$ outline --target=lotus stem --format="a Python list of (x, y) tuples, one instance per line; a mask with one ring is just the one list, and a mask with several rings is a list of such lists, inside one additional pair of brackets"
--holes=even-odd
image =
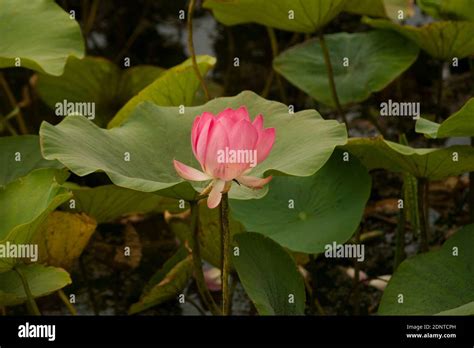
[(0, 71), (0, 84), (6, 95), (13, 110), (14, 109), (19, 109), (16, 113), (19, 128), (21, 133), (23, 134), (27, 134), (28, 132), (22, 113), (14, 96), (7, 81), (4, 76)]
[(192, 20), (194, 12), (195, 0), (190, 0), (188, 10), (187, 26), (188, 32), (188, 48), (192, 58), (193, 67), (196, 75), (204, 91), (206, 98), (208, 101), (211, 99), (209, 91), (205, 82), (199, 70), (197, 62), (196, 57), (193, 40), (193, 27)]
[(206, 284), (202, 267), (202, 260), (200, 251), (199, 232), (199, 225), (198, 221), (199, 217), (199, 205), (198, 201), (190, 201), (191, 209), (191, 219), (192, 241), (193, 242), (192, 249), (192, 255), (194, 270), (194, 275), (197, 287), (203, 301), (207, 307), (213, 315), (219, 315), (220, 311), (212, 296), (209, 291)]
[(395, 255), (394, 266), (393, 271), (395, 272), (399, 265), (406, 257), (404, 249), (405, 247), (405, 225), (406, 219), (405, 208), (399, 210), (399, 216), (396, 235), (396, 244)]
[(429, 248), (428, 243), (429, 230), (428, 209), (428, 192), (429, 186), (428, 182), (426, 178), (418, 178), (418, 204), (420, 224), (421, 249), (422, 252), (427, 252)]
[(321, 32), (318, 36), (319, 37), (319, 41), (323, 52), (325, 63), (328, 75), (329, 85), (333, 100), (335, 104), (338, 114), (343, 120), (347, 125), (347, 120), (341, 106), (337, 92), (334, 78), (334, 74), (330, 57), (329, 51), (326, 44), (324, 36)]
[[(270, 41), (273, 60), (277, 57), (279, 52), (278, 43), (274, 29), (270, 27), (266, 27), (267, 31)], [(281, 99), (284, 104), (287, 104), (287, 98), (281, 77), (278, 74), (276, 77), (279, 90)], [(273, 70), (272, 68), (272, 73), (269, 78), (273, 79)]]
[(59, 297), (65, 305), (71, 314), (71, 315), (75, 316), (77, 315), (77, 311), (76, 309), (68, 299), (66, 295), (62, 289), (60, 289), (57, 293)]
[(27, 308), (30, 315), (35, 316), (41, 316), (41, 313), (35, 301), (30, 288), (27, 280), (22, 271), (17, 267), (13, 268), (16, 273), (17, 273), (21, 280), (25, 293), (27, 297)]
[[(473, 224), (474, 222), (474, 172), (470, 172), (469, 175), (469, 199), (468, 197), (469, 205), (470, 219)], [(474, 137), (471, 137), (471, 146), (474, 146)]]
[(442, 120), (442, 116), (443, 114), (442, 110), (443, 106), (443, 77), (444, 63), (442, 62), (440, 66), (438, 81), (436, 108), (436, 121), (439, 122)]
[(221, 252), (222, 264), (221, 268), (222, 290), (222, 315), (226, 316), (229, 315), (230, 303), (229, 275), (230, 271), (230, 264), (229, 260), (230, 250), (230, 238), (229, 217), (229, 213), (228, 194), (223, 192), (221, 203), (221, 229), (222, 233), (221, 238)]

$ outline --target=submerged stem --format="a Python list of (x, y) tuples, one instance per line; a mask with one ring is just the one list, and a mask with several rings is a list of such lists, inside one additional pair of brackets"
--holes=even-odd
[(339, 115), (344, 121), (347, 125), (347, 120), (341, 106), (337, 92), (334, 78), (334, 74), (330, 58), (329, 50), (328, 49), (323, 34), (319, 32), (319, 40), (323, 53), (326, 67), (328, 75), (329, 85), (333, 100), (335, 104), (337, 111)]
[(198, 79), (204, 91), (206, 98), (208, 101), (211, 99), (209, 91), (201, 74), (197, 62), (196, 57), (193, 40), (193, 26), (192, 21), (194, 10), (195, 4), (195, 0), (189, 0), (188, 15), (187, 25), (188, 33), (188, 48), (192, 58), (193, 68)]
[(30, 314), (30, 315), (37, 316), (41, 316), (41, 314), (32, 294), (32, 293), (27, 280), (22, 271), (17, 267), (13, 267), (14, 271), (17, 273), (21, 280), (25, 293), (27, 297), (27, 307)]
[[(273, 59), (275, 59), (278, 55), (279, 50), (278, 45), (278, 43), (274, 29), (270, 27), (266, 27), (267, 31), (270, 41)], [(283, 103), (287, 104), (287, 98), (283, 84), (280, 75), (277, 74), (276, 77), (277, 82), (281, 99)], [(273, 67), (271, 77), (273, 78)]]
[(208, 289), (205, 280), (202, 267), (202, 262), (200, 250), (199, 233), (199, 226), (198, 222), (199, 216), (199, 206), (197, 201), (191, 201), (191, 215), (192, 243), (193, 241), (192, 250), (192, 255), (194, 270), (194, 275), (197, 287), (202, 299), (207, 307), (213, 315), (219, 315), (220, 313), (219, 309)]
[(230, 268), (230, 262), (229, 258), (230, 252), (230, 239), (229, 216), (228, 193), (223, 193), (221, 203), (221, 229), (222, 233), (221, 238), (221, 249), (222, 265), (221, 269), (222, 285), (222, 313), (224, 316), (229, 314), (230, 304), (229, 278)]

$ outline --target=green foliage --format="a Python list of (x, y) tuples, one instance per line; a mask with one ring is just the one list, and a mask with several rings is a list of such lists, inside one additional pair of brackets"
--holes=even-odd
[(248, 232), (250, 233), (237, 234), (234, 238), (239, 249), (238, 257), (234, 254), (233, 261), (242, 284), (248, 294), (255, 305), (260, 315), (303, 315), (305, 306), (305, 289), (303, 279), (292, 257), (280, 246), (275, 242), (261, 234)]
[[(383, 31), (372, 31), (365, 33), (338, 33), (325, 36), (332, 64), (337, 93), (341, 104), (346, 104), (364, 101), (373, 93), (382, 90), (391, 82), (412, 65), (417, 58), (419, 49), (408, 40), (398, 35)], [(323, 52), (319, 40), (311, 40), (293, 47), (279, 55), (273, 62), (275, 70), (281, 74), (292, 83), (317, 100), (329, 106), (335, 106), (330, 89)]]
[(3, 0), (0, 3), (0, 68), (19, 66), (57, 76), (62, 74), (67, 59), (70, 55), (80, 58), (84, 57), (84, 43), (78, 23), (74, 20), (52, 0), (33, 0), (29, 1)]
[(269, 185), (269, 193), (263, 198), (259, 200), (241, 201), (231, 200), (232, 215), (244, 224), (247, 230), (263, 234), (271, 238), (283, 246), (295, 251), (310, 253), (318, 253), (324, 251), (326, 245), (334, 242), (343, 243), (347, 241), (357, 229), (363, 214), (365, 206), (369, 196), (371, 185), (371, 179), (366, 170), (354, 156), (346, 163), (342, 151), (336, 151), (324, 167), (310, 177), (274, 177)]
[[(472, 266), (474, 262), (474, 255), (472, 251), (474, 244), (474, 225), (468, 225), (460, 230), (444, 244), (440, 250), (430, 252), (410, 258), (401, 263), (396, 272), (392, 277), (384, 293), (379, 309), (379, 314), (388, 315), (423, 315), (440, 314), (444, 315), (463, 314), (474, 315), (474, 308), (472, 304), (474, 300), (474, 270)], [(403, 303), (399, 303), (399, 294), (403, 295)]]

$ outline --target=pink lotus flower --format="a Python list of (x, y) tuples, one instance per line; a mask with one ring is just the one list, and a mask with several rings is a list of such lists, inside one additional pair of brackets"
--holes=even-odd
[(263, 128), (263, 115), (258, 115), (251, 123), (246, 106), (243, 106), (235, 110), (228, 108), (215, 116), (211, 113), (205, 112), (196, 118), (193, 124), (191, 135), (192, 150), (202, 169), (201, 171), (174, 160), (175, 169), (182, 178), (192, 181), (203, 181), (212, 180), (211, 184), (202, 192), (206, 194), (210, 191), (207, 203), (209, 208), (214, 208), (218, 206), (222, 197), (222, 193), (228, 192), (233, 181), (251, 188), (261, 188), (270, 181), (272, 177), (262, 178), (247, 176), (251, 169), (266, 159), (272, 148), (275, 138), (275, 128)]

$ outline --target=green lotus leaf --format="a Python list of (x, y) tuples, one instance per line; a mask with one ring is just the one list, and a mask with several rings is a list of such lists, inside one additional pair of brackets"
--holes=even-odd
[[(247, 107), (252, 118), (262, 113), (266, 127), (276, 127), (276, 141), (270, 154), (265, 161), (253, 169), (250, 175), (259, 176), (281, 173), (298, 176), (308, 176), (320, 169), (329, 158), (335, 147), (346, 143), (347, 137), (345, 126), (334, 120), (324, 120), (316, 110), (306, 110), (292, 114), (284, 104), (264, 99), (252, 92), (246, 91), (234, 97), (217, 98), (202, 106), (186, 107), (182, 115), (178, 107), (164, 107), (145, 102), (136, 107), (129, 119), (120, 126), (109, 130), (102, 129), (83, 117), (69, 116), (56, 126), (43, 122), (40, 130), (43, 153), (47, 159), (57, 159), (77, 175), (82, 176), (98, 171), (104, 171), (116, 185), (146, 192), (151, 192), (172, 188), (184, 181), (176, 174), (172, 161), (176, 159), (195, 168), (200, 167), (191, 150), (190, 134), (193, 120), (205, 111), (211, 112), (216, 114), (228, 107), (237, 108), (243, 105)], [(247, 199), (265, 194), (266, 190), (250, 190), (238, 185), (233, 185), (230, 194), (232, 198)], [(193, 187), (200, 191), (207, 183), (194, 183)], [(187, 183), (178, 186), (181, 192), (185, 191)]]
[(376, 17), (387, 17), (395, 21), (399, 21), (399, 10), (403, 11), (403, 19), (413, 16), (414, 12), (414, 6), (412, 0), (365, 0), (363, 1), (348, 1), (345, 6), (344, 11), (356, 14), (371, 16)]
[(84, 43), (78, 23), (73, 19), (58, 5), (52, 0), (33, 0), (29, 1), (3, 0), (0, 3), (0, 68), (7, 67), (20, 66), (53, 75), (61, 75), (68, 57), (72, 55), (80, 58), (84, 56)]
[[(168, 70), (134, 97), (128, 101), (108, 124), (108, 128), (116, 127), (124, 122), (131, 114), (134, 108), (140, 103), (146, 101), (162, 106), (192, 106), (197, 91), (200, 87), (200, 83), (193, 68), (191, 58), (184, 62)], [(216, 62), (216, 58), (209, 56), (198, 56), (196, 57), (199, 70), (202, 76), (206, 75), (209, 70), (213, 68)]]
[(342, 11), (347, 0), (307, 0), (303, 1), (283, 0), (274, 0), (270, 1), (262, 0), (205, 0), (203, 7), (212, 10), (217, 20), (225, 25), (234, 25), (246, 23), (255, 23), (279, 29), (296, 32), (312, 33), (317, 31), (323, 27), (338, 15)]
[[(33, 171), (26, 176), (18, 179), (9, 184), (5, 187), (0, 189), (0, 245), (4, 245), (7, 250), (8, 245), (28, 244), (32, 241), (40, 226), (52, 211), (71, 196), (69, 192), (60, 185), (66, 178), (64, 173), (56, 169), (47, 168)], [(2, 257), (0, 260), (0, 272), (6, 271), (12, 268), (21, 259), (8, 257)]]
[(233, 261), (242, 284), (258, 311), (260, 315), (303, 315), (306, 301), (304, 281), (293, 258), (282, 247), (272, 240), (258, 233), (249, 232), (236, 235), (234, 239), (239, 249), (238, 255), (233, 254)]
[(370, 194), (371, 179), (366, 169), (355, 157), (345, 162), (341, 151), (335, 151), (329, 161), (317, 172), (311, 176), (302, 178), (298, 177), (274, 177), (269, 185), (269, 193), (263, 198), (259, 200), (239, 201), (231, 200), (231, 212), (236, 219), (243, 223), (247, 231), (257, 232), (265, 235), (291, 250), (314, 254), (325, 250), (325, 246), (334, 243), (344, 243), (351, 237), (358, 227), (364, 212), (365, 206)]
[[(26, 279), (33, 297), (36, 298), (48, 295), (56, 291), (61, 289), (72, 282), (68, 273), (61, 268), (49, 267), (37, 264), (31, 264), (27, 265), (21, 265), (17, 267)], [(27, 298), (20, 276), (14, 269), (0, 274), (0, 306), (9, 306), (18, 305), (26, 302)]]
[(56, 161), (49, 161), (44, 159), (41, 154), (39, 141), (39, 137), (36, 135), (24, 135), (20, 136), (14, 136), (0, 137), (0, 187), (6, 185), (20, 177), (24, 176), (35, 169), (42, 168), (63, 168), (62, 164)]
[[(372, 31), (368, 32), (351, 34), (345, 33), (330, 34), (325, 36), (332, 64), (337, 93), (341, 104), (346, 104), (364, 101), (373, 93), (382, 90), (408, 68), (416, 59), (419, 51), (418, 47), (406, 39), (396, 34), (385, 31)], [(317, 100), (329, 106), (335, 106), (330, 89), (324, 57), (319, 40), (314, 39), (293, 47), (279, 55), (274, 61), (273, 65), (276, 71), (283, 75), (287, 80)], [(343, 65), (347, 57), (349, 66)]]
[(165, 69), (151, 66), (137, 66), (123, 70), (113, 63), (103, 58), (93, 57), (86, 57), (82, 59), (70, 57), (66, 65), (64, 74), (60, 76), (52, 76), (44, 74), (39, 74), (36, 88), (40, 96), (48, 106), (57, 112), (60, 106), (65, 110), (57, 116), (66, 116), (67, 104), (65, 108), (61, 106), (65, 103), (94, 103), (94, 116), (86, 115), (100, 126), (105, 126), (122, 106), (131, 98), (161, 75)]
[(446, 19), (469, 20), (474, 21), (474, 9), (473, 4), (471, 0), (417, 0), (417, 5), (424, 11), (430, 15), (435, 18), (442, 19)]
[(454, 57), (461, 58), (474, 54), (474, 22), (462, 21), (444, 21), (434, 22), (418, 27), (406, 25), (399, 25), (388, 20), (364, 18), (363, 21), (367, 24), (380, 29), (392, 30), (415, 42), (419, 47), (435, 58), (443, 60), (450, 60)]
[(474, 148), (468, 146), (458, 145), (445, 148), (425, 148), (417, 149), (385, 140), (381, 137), (373, 138), (352, 138), (344, 148), (356, 156), (369, 170), (381, 168), (397, 172), (407, 172), (418, 178), (426, 178), (430, 180), (440, 180), (450, 176), (456, 176), (467, 172), (474, 171)]
[[(474, 281), (474, 255), (472, 251), (474, 247), (474, 225), (468, 225), (459, 230), (454, 236), (447, 240), (440, 250), (424, 253), (408, 259), (401, 263), (389, 282), (385, 290), (377, 313), (385, 315), (430, 315), (434, 314), (447, 315), (474, 315)], [(404, 302), (400, 303), (401, 294)]]
[(440, 124), (433, 122), (423, 118), (418, 119), (416, 123), (416, 132), (421, 133), (430, 138), (462, 137), (469, 137), (474, 136), (474, 98), (471, 98), (460, 110), (449, 117)]
[(190, 206), (185, 205), (181, 209), (180, 202), (174, 199), (164, 197), (151, 193), (137, 191), (113, 185), (106, 185), (93, 188), (73, 185), (68, 184), (64, 186), (67, 187), (73, 192), (73, 202), (69, 201), (64, 205), (64, 209), (70, 212), (82, 212), (94, 218), (98, 223), (111, 222), (123, 216), (138, 213), (142, 214), (163, 212), (167, 210), (175, 213), (182, 212)]

